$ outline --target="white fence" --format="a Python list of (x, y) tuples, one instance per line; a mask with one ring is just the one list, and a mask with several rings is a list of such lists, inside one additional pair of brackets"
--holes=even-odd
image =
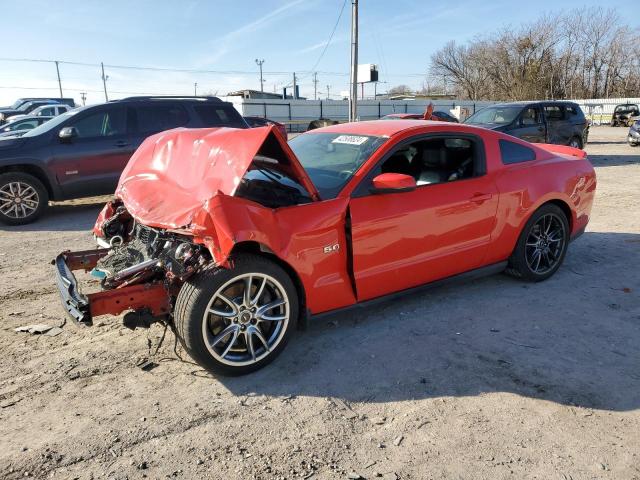
[(640, 105), (640, 97), (635, 97), (633, 98), (619, 98), (597, 99), (576, 99), (571, 101), (578, 103), (587, 117), (594, 125), (609, 124), (614, 110), (617, 105), (624, 104), (633, 104)]
[[(244, 116), (254, 116), (265, 117), (288, 125), (290, 131), (305, 131), (310, 121), (322, 118), (344, 122), (348, 121), (348, 102), (340, 100), (310, 100), (244, 99), (237, 97), (226, 97), (225, 100), (232, 102), (237, 110)], [(452, 114), (457, 106), (466, 109), (469, 115), (481, 108), (497, 102), (485, 101), (481, 102), (449, 100), (363, 100), (358, 102), (358, 120), (374, 120), (391, 113), (423, 113), (429, 104), (433, 102), (435, 110), (442, 110)]]
[[(244, 116), (254, 116), (265, 117), (286, 124), (291, 132), (305, 131), (310, 121), (324, 118), (344, 122), (348, 120), (348, 102), (344, 100), (315, 100), (245, 99), (237, 97), (226, 97), (225, 100), (232, 102), (237, 110)], [(486, 106), (499, 103), (495, 101), (444, 100), (360, 100), (358, 104), (358, 119), (363, 120), (373, 120), (392, 113), (423, 113), (430, 103), (434, 103), (434, 110), (443, 110), (460, 117), (459, 107), (469, 115)], [(615, 106), (620, 104), (633, 103), (640, 105), (640, 98), (611, 98), (609, 99), (576, 99), (571, 101), (578, 103), (583, 110), (587, 118), (597, 125), (609, 123)]]

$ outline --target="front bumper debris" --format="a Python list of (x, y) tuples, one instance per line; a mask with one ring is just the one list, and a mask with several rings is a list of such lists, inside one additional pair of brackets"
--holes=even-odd
[(110, 249), (98, 249), (86, 251), (74, 252), (66, 251), (57, 256), (52, 262), (56, 269), (56, 279), (62, 303), (70, 318), (80, 324), (91, 326), (94, 317), (108, 314), (117, 315), (128, 310), (145, 311), (156, 317), (167, 315), (170, 311), (170, 296), (163, 282), (152, 282), (136, 284), (85, 295), (81, 291), (72, 271), (81, 269), (87, 271), (95, 267), (98, 261), (108, 253)]

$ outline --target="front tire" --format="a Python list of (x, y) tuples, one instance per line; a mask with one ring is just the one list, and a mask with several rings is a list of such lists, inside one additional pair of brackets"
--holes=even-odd
[(234, 376), (250, 373), (267, 365), (281, 353), (295, 328), (298, 317), (298, 293), (289, 275), (278, 265), (261, 256), (245, 254), (234, 258), (230, 269), (217, 268), (205, 270), (187, 281), (182, 287), (177, 297), (174, 316), (177, 333), (190, 356), (200, 365), (215, 374)]
[(21, 225), (30, 223), (36, 220), (44, 211), (48, 205), (48, 192), (42, 183), (35, 177), (26, 173), (18, 172), (8, 172), (0, 175), (0, 222), (10, 225)]
[(571, 138), (568, 145), (571, 147), (581, 149), (583, 148), (583, 143), (581, 138), (577, 136)]
[(552, 276), (558, 269), (562, 263), (566, 254), (569, 238), (569, 224), (565, 214), (559, 207), (553, 204), (546, 204), (539, 208), (528, 221), (522, 231), (515, 248), (510, 258), (506, 272), (514, 277), (533, 282), (537, 282), (545, 280)]

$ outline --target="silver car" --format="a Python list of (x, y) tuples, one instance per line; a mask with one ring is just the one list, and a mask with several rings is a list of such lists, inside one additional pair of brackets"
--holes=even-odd
[(10, 137), (20, 136), (30, 130), (45, 123), (54, 116), (34, 116), (30, 115), (28, 116), (21, 116), (23, 117), (14, 121), (11, 117), (9, 123), (0, 126), (0, 139)]

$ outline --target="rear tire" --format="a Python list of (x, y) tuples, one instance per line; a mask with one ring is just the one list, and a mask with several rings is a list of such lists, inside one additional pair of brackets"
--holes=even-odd
[(559, 207), (553, 204), (546, 204), (539, 208), (526, 223), (522, 231), (515, 248), (510, 258), (506, 272), (514, 277), (533, 282), (537, 282), (545, 280), (552, 276), (558, 269), (562, 263), (566, 254), (569, 238), (569, 224), (565, 214)]
[(190, 279), (182, 286), (176, 301), (174, 317), (177, 334), (190, 356), (199, 364), (212, 373), (227, 376), (237, 376), (255, 371), (267, 365), (281, 353), (293, 332), (298, 319), (298, 293), (290, 277), (280, 266), (261, 256), (245, 254), (234, 258), (230, 269), (218, 268), (205, 270)]
[(22, 225), (30, 223), (36, 220), (44, 211), (47, 207), (49, 198), (48, 193), (44, 185), (35, 177), (29, 174), (21, 172), (10, 172), (8, 173), (0, 174), (0, 222), (10, 225)]

